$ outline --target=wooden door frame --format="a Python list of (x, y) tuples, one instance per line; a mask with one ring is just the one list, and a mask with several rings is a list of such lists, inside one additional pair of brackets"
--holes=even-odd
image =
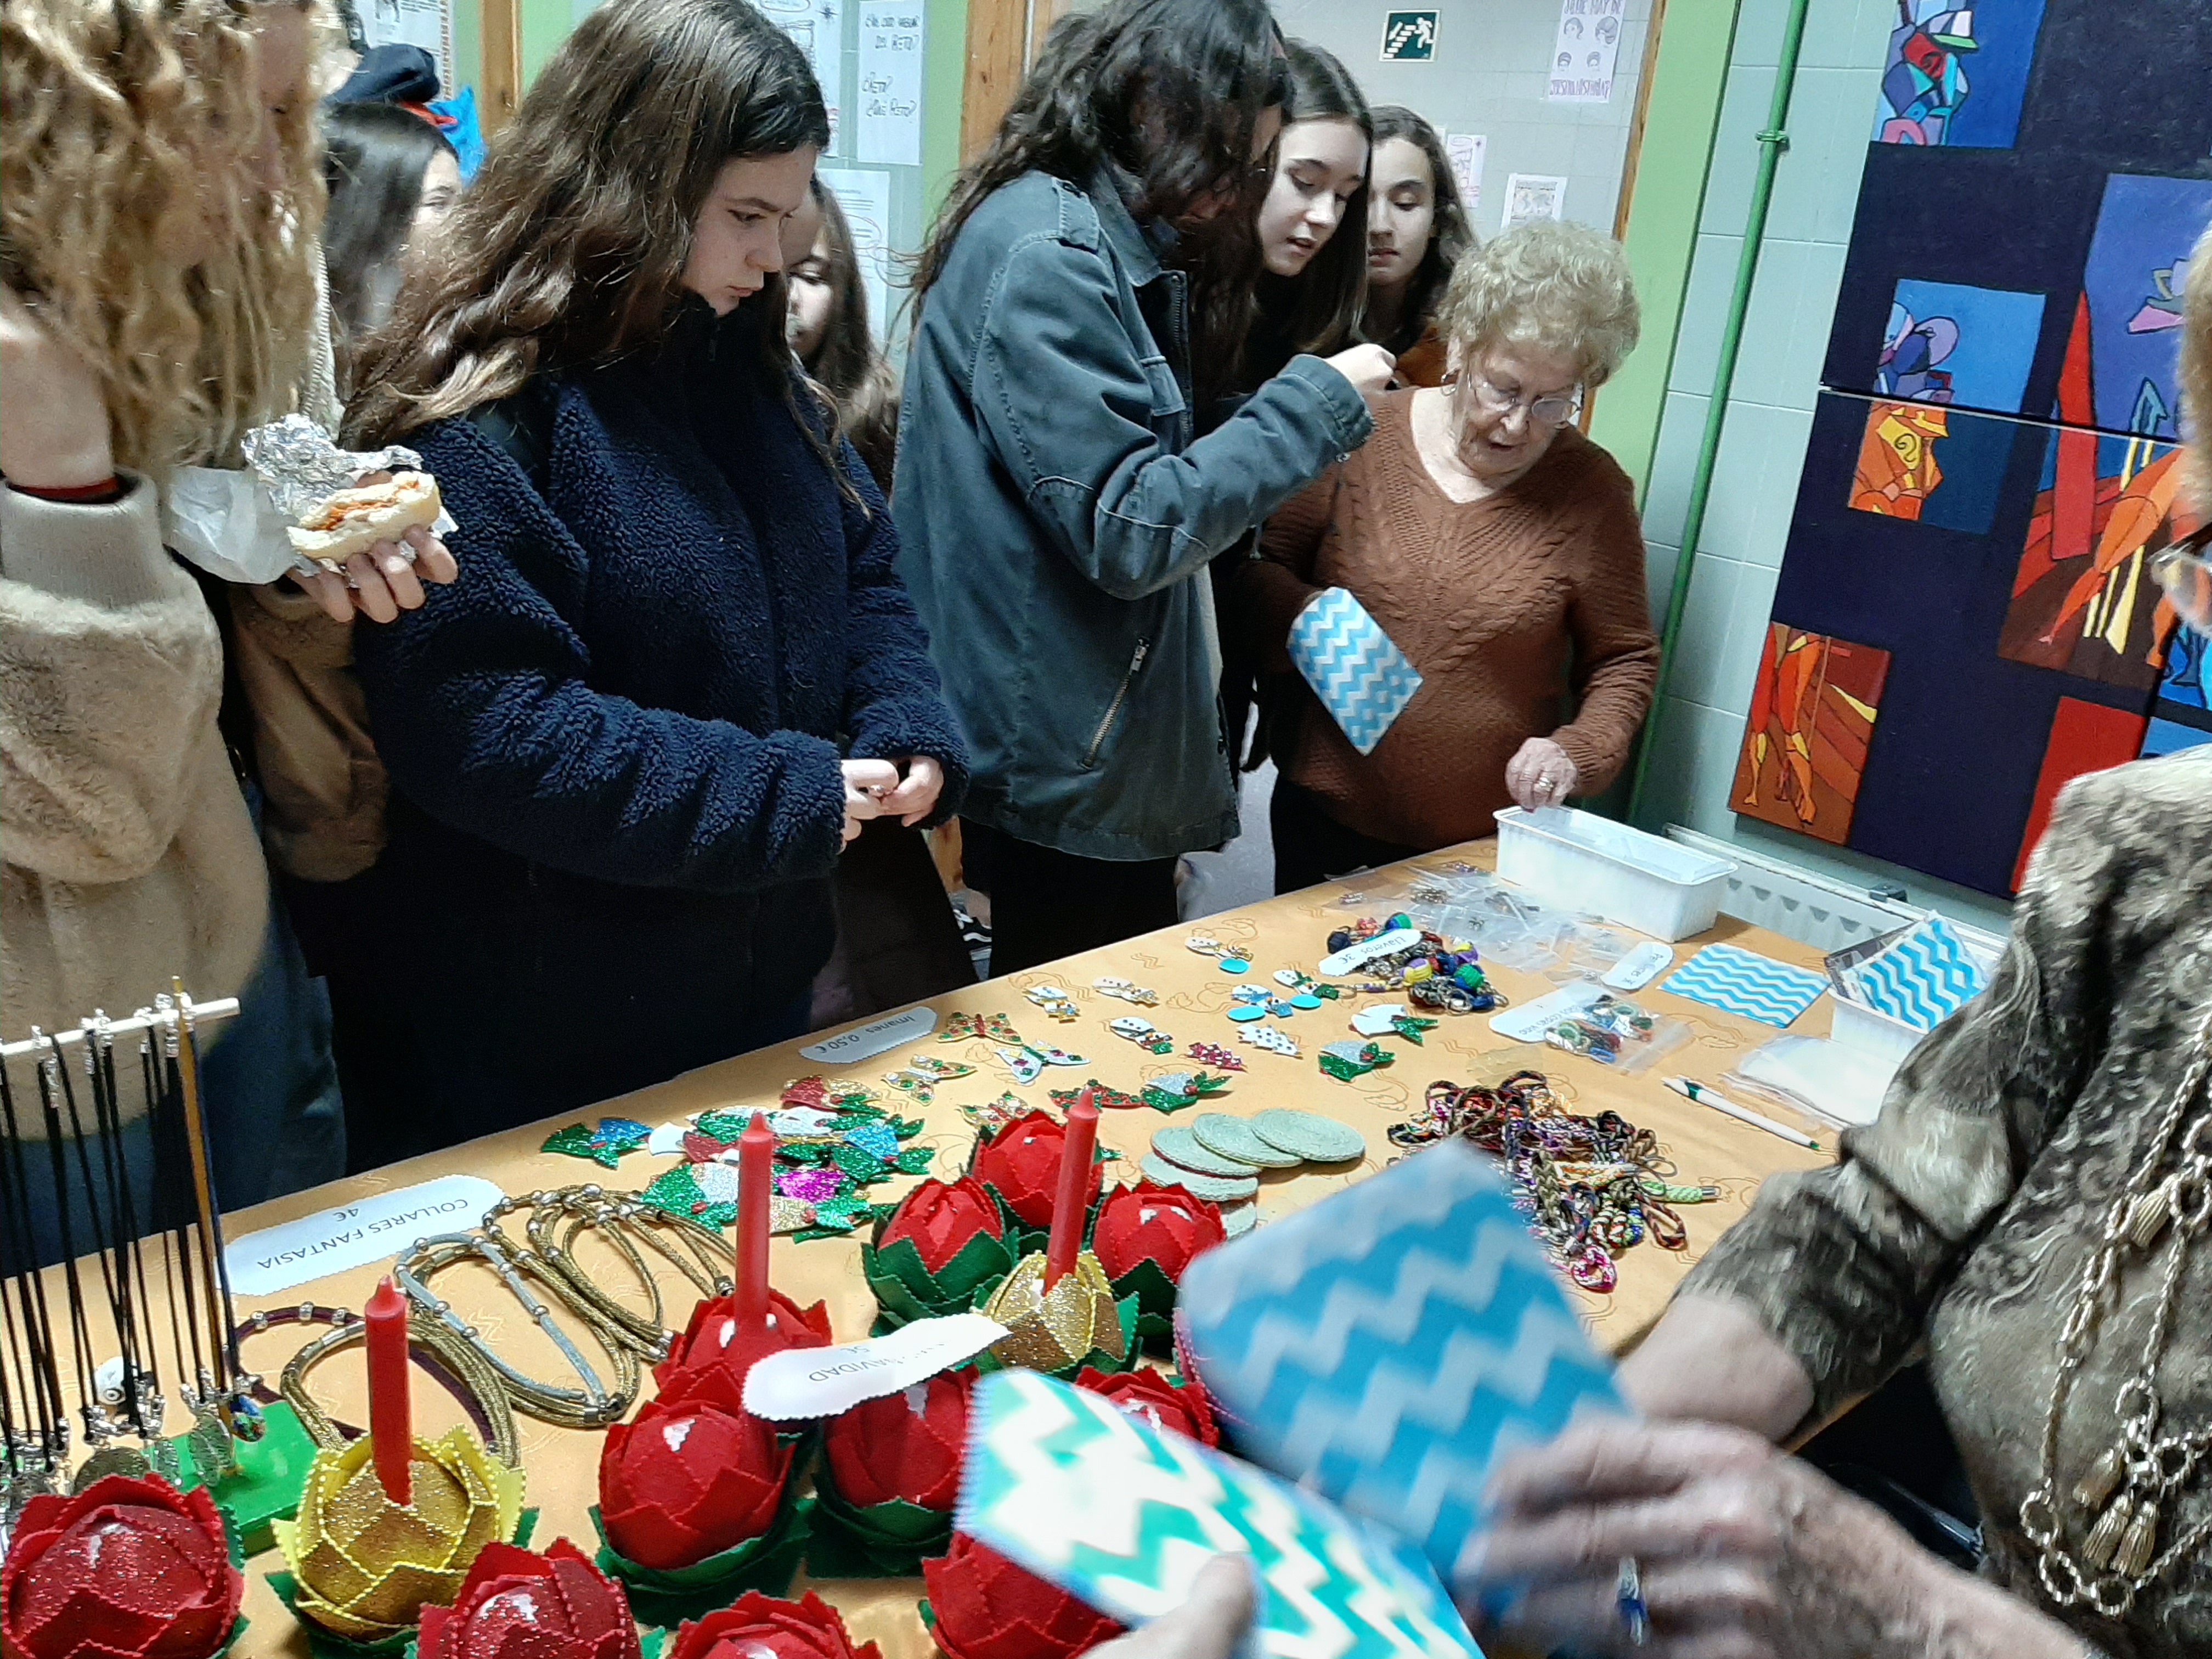
[(960, 160), (964, 167), (987, 148), (1053, 24), (1071, 8), (1070, 0), (968, 0), (960, 132)]
[(481, 0), (480, 15), (481, 62), (478, 85), (477, 112), (480, 127), (487, 136), (502, 127), (518, 110), (523, 92), (520, 0)]

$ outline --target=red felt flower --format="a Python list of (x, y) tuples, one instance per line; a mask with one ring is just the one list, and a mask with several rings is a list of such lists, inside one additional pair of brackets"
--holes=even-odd
[(1104, 1199), (1095, 1225), (1092, 1249), (1110, 1280), (1119, 1280), (1146, 1260), (1154, 1261), (1170, 1282), (1176, 1282), (1194, 1256), (1225, 1241), (1225, 1228), (1217, 1205), (1195, 1197), (1181, 1186), (1162, 1186), (1147, 1178), (1133, 1186), (1119, 1188)]
[(1068, 1659), (1123, 1632), (1122, 1627), (1091, 1607), (1018, 1566), (967, 1534), (956, 1533), (948, 1555), (923, 1562), (922, 1571), (934, 1621), (933, 1633), (939, 1647), (951, 1659)]
[[(1065, 1133), (1063, 1126), (1042, 1111), (1033, 1111), (1012, 1121), (978, 1151), (970, 1174), (994, 1191), (1025, 1226), (1034, 1229), (1048, 1228), (1051, 1224)], [(1085, 1207), (1097, 1200), (1102, 1180), (1102, 1167), (1094, 1161), (1085, 1188)]]
[(773, 1352), (830, 1346), (832, 1335), (825, 1304), (818, 1302), (805, 1310), (780, 1292), (769, 1291), (769, 1323), (767, 1330), (740, 1331), (731, 1297), (702, 1298), (695, 1307), (686, 1330), (653, 1373), (661, 1400), (673, 1401), (689, 1398), (697, 1385), (700, 1373), (720, 1368), (731, 1370), (740, 1382), (754, 1362)]
[(750, 1590), (730, 1607), (681, 1626), (661, 1659), (880, 1659), (879, 1648), (872, 1642), (855, 1647), (837, 1611), (810, 1591), (797, 1602), (772, 1597)]
[(950, 1184), (933, 1179), (926, 1180), (904, 1199), (874, 1243), (878, 1252), (901, 1238), (911, 1242), (927, 1273), (938, 1274), (978, 1233), (1004, 1240), (1004, 1222), (998, 1206), (981, 1182), (971, 1175)]
[(823, 1440), (836, 1491), (854, 1507), (866, 1508), (896, 1500), (947, 1515), (956, 1507), (973, 1373), (943, 1373), (906, 1390), (866, 1401), (829, 1422)]
[(204, 1659), (226, 1640), (239, 1614), (244, 1582), (229, 1559), (220, 1518), (204, 1487), (181, 1495), (162, 1478), (110, 1475), (73, 1496), (41, 1495), (29, 1499), (17, 1520), (0, 1577), (0, 1643), (12, 1659)]
[(471, 1566), (453, 1608), (425, 1605), (417, 1645), (418, 1659), (636, 1659), (641, 1649), (624, 1591), (565, 1538), (556, 1540), (543, 1555), (498, 1541), (487, 1545)]
[(1220, 1445), (1220, 1431), (1212, 1402), (1202, 1386), (1193, 1379), (1176, 1385), (1160, 1371), (1146, 1367), (1110, 1375), (1086, 1367), (1075, 1380), (1078, 1387), (1099, 1394), (1126, 1413), (1158, 1428), (1179, 1433), (1212, 1448)]
[(775, 1521), (793, 1462), (793, 1449), (781, 1441), (773, 1423), (702, 1400), (674, 1403), (658, 1399), (646, 1407), (632, 1424), (611, 1426), (603, 1445), (599, 1472), (602, 1522), (609, 1545), (625, 1559), (663, 1571), (693, 1565), (767, 1533)]

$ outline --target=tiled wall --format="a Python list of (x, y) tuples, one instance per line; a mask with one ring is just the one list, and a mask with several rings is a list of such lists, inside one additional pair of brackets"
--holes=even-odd
[(1483, 136), (1488, 142), (1474, 228), (1486, 239), (1498, 230), (1509, 176), (1515, 173), (1567, 177), (1565, 217), (1612, 232), (1650, 12), (1650, 0), (1626, 0), (1612, 100), (1605, 104), (1550, 103), (1545, 100), (1547, 70), (1560, 17), (1559, 0), (1432, 0), (1439, 14), (1437, 54), (1427, 63), (1382, 63), (1380, 47), (1386, 14), (1403, 5), (1374, 0), (1275, 0), (1274, 12), (1286, 35), (1311, 41), (1339, 57), (1373, 104), (1401, 104), (1422, 114), (1441, 131)]
[[(1881, 62), (1896, 12), (1893, 0), (1813, 0), (1762, 249), (1695, 573), (1666, 704), (1657, 714), (1650, 782), (1641, 817), (1650, 828), (1675, 822), (1848, 881), (1894, 884), (1919, 902), (2002, 932), (2008, 909), (1989, 897), (1735, 816), (1726, 805), (1795, 501), (1875, 106)], [(1788, 0), (1743, 0), (1693, 267), (1644, 509), (1654, 619), (1664, 617), (1751, 198), (1759, 147), (1774, 88)], [(1647, 151), (1643, 165), (1664, 164)]]

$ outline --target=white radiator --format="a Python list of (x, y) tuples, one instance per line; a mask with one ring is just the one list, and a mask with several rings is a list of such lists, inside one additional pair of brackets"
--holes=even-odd
[[(1721, 911), (1824, 951), (1831, 951), (1921, 920), (1929, 911), (1900, 901), (1877, 897), (1868, 888), (1850, 885), (1719, 839), (1669, 823), (1665, 833), (1670, 839), (1737, 864), (1721, 899)], [(2002, 940), (1954, 921), (1954, 929), (2001, 947)]]

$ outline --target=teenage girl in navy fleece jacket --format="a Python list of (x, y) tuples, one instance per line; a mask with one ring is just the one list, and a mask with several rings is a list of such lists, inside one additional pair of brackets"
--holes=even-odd
[(387, 998), (379, 1039), (406, 1051), (377, 1100), (348, 1100), (356, 1167), (579, 1107), (795, 1033), (834, 936), (830, 882), (842, 842), (878, 814), (924, 823), (954, 808), (966, 756), (894, 565), (897, 539), (879, 491), (787, 352), (778, 232), (804, 202), (828, 122), (801, 52), (739, 0), (616, 0), (586, 20), (542, 75), (363, 358), (349, 428), (362, 442), (402, 439), (422, 452), (458, 522), (459, 580), (398, 626), (356, 641), (377, 740), (394, 783), (378, 971)]

